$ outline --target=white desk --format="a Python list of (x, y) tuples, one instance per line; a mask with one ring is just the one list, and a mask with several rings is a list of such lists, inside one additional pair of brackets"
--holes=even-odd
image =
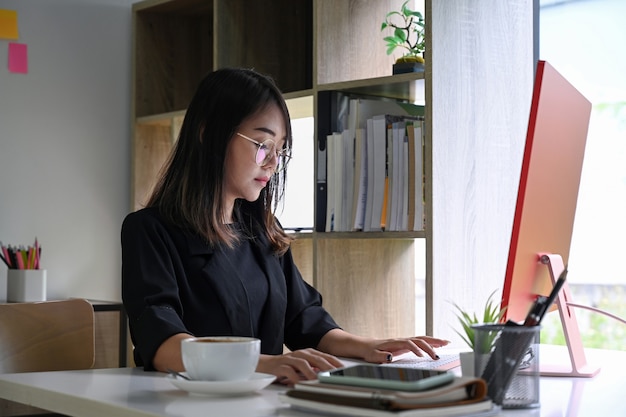
[[(163, 374), (146, 372), (135, 368), (118, 368), (76, 371), (43, 372), (0, 375), (0, 397), (76, 417), (109, 417), (118, 416), (133, 417), (168, 416), (201, 417), (212, 416), (249, 417), (276, 416), (284, 406), (279, 400), (277, 394), (286, 388), (274, 384), (252, 395), (228, 398), (212, 398), (207, 396), (191, 395), (174, 387)], [(532, 410), (509, 410), (501, 412), (502, 416), (529, 417), (580, 417), (595, 416), (599, 417), (626, 416), (626, 352), (587, 350), (588, 361), (603, 365), (600, 374), (591, 379), (563, 378), (541, 378), (541, 408)], [(308, 414), (289, 412), (293, 416), (304, 416)]]

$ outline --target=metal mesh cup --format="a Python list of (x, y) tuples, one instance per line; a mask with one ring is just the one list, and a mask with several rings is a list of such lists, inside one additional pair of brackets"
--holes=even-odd
[(487, 382), (489, 395), (493, 402), (505, 408), (534, 408), (540, 406), (539, 391), (539, 354), (540, 326), (523, 326), (510, 322), (506, 324), (488, 324), (473, 326), (475, 337), (475, 372)]

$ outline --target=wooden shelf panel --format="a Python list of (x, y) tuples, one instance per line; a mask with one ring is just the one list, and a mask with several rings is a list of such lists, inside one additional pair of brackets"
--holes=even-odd
[(133, 199), (134, 205), (133, 209), (136, 210), (144, 206), (157, 181), (158, 175), (171, 150), (173, 143), (172, 126), (167, 124), (155, 124), (139, 124), (135, 126), (134, 156), (133, 167)]
[(291, 248), (295, 263), (304, 279), (309, 285), (314, 285), (314, 272), (313, 261), (314, 257), (313, 244), (314, 244), (312, 239), (297, 237), (295, 241), (292, 241)]
[(216, 58), (215, 68), (232, 67), (248, 67), (271, 76), (283, 92), (291, 92), (312, 88), (312, 0), (273, 0), (270, 7), (265, 1), (231, 0), (221, 0), (216, 2), (215, 54)]
[(324, 305), (342, 328), (350, 332), (365, 336), (386, 338), (413, 335), (415, 330), (415, 250), (413, 241), (401, 239), (317, 239), (315, 287), (324, 295)]
[(213, 68), (213, 13), (212, 2), (188, 1), (149, 4), (134, 9), (134, 28), (135, 55), (134, 64), (135, 96), (135, 116), (138, 117), (181, 110), (187, 107), (200, 79)]
[(382, 97), (408, 101), (414, 103), (423, 103), (425, 99), (425, 89), (424, 72), (419, 73), (411, 73), (394, 75), (343, 82), (323, 84), (316, 87), (320, 91), (338, 91), (348, 94), (352, 93), (357, 95)]
[(216, 0), (212, 2), (196, 0), (142, 2), (134, 7), (135, 45), (134, 75), (135, 79), (134, 111), (136, 117), (140, 117), (182, 110), (187, 107), (201, 79), (211, 70), (226, 67), (242, 67), (253, 68), (272, 77), (284, 93), (312, 89), (312, 0), (297, 1), (281, 0), (269, 7), (263, 2), (251, 2), (243, 0)]
[(316, 67), (317, 83), (318, 85), (392, 75), (392, 64), (401, 54), (394, 57), (387, 54), (384, 39), (385, 34), (379, 29), (387, 13), (392, 10), (399, 10), (404, 0), (393, 0), (359, 1), (315, 0), (316, 21), (314, 29), (315, 35)]
[(180, 111), (170, 112), (168, 113), (156, 114), (148, 116), (140, 117), (135, 120), (138, 125), (153, 125), (170, 126), (174, 123), (181, 124), (186, 112), (184, 109)]

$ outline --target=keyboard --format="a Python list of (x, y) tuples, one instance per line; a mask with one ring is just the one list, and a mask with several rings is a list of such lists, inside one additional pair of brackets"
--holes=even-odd
[(423, 357), (419, 357), (411, 353), (409, 354), (402, 355), (389, 364), (383, 364), (385, 365), (400, 366), (410, 368), (416, 368), (447, 371), (454, 368), (460, 366), (460, 361), (458, 353), (439, 354), (440, 359), (434, 360), (427, 356)]

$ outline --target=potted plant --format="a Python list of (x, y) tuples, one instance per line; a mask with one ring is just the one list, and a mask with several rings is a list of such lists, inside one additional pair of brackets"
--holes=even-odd
[(469, 347), (470, 351), (460, 353), (462, 371), (463, 375), (475, 375), (474, 365), (475, 355), (487, 355), (491, 352), (498, 333), (494, 331), (485, 338), (479, 346), (476, 343), (474, 326), (481, 324), (494, 324), (502, 322), (506, 309), (501, 309), (499, 305), (493, 298), (496, 292), (495, 290), (489, 295), (480, 318), (475, 312), (471, 314), (465, 311), (457, 304), (453, 302), (453, 305), (457, 311), (456, 317), (461, 325), (462, 331), (455, 329), (455, 331)]
[(425, 49), (425, 41), (424, 32), (425, 22), (422, 14), (418, 11), (412, 10), (406, 5), (410, 2), (408, 0), (402, 4), (400, 11), (392, 11), (387, 14), (381, 26), (381, 31), (385, 31), (388, 27), (393, 29), (393, 35), (382, 38), (387, 43), (387, 55), (390, 55), (398, 48), (405, 50), (403, 56), (397, 59), (393, 67), (393, 74), (424, 71), (424, 62), (423, 53)]

